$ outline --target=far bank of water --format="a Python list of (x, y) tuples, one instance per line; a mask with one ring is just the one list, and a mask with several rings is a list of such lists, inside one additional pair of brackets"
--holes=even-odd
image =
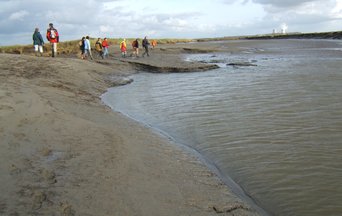
[[(197, 150), (209, 161), (215, 164), (224, 176), (229, 176), (238, 184), (260, 205), (273, 215), (342, 215), (342, 59), (342, 43), (338, 41), (310, 40), (271, 40), (267, 41), (257, 41), (252, 47), (250, 41), (242, 52), (234, 53), (229, 52), (186, 56), (187, 60), (194, 60), (210, 62), (219, 62), (221, 68), (213, 71), (197, 73), (169, 74), (155, 74), (143, 73), (133, 76), (134, 82), (130, 85), (109, 89), (102, 99), (114, 109), (165, 132), (178, 142), (189, 146)], [(233, 62), (250, 62), (258, 66), (234, 67), (225, 65)], [(244, 41), (225, 43), (228, 48), (230, 43), (239, 43), (244, 47)]]

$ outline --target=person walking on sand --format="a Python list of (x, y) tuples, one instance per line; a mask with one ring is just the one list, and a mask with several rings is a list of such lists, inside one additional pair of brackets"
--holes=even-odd
[(103, 53), (103, 58), (110, 56), (109, 55), (109, 49), (108, 51), (109, 45), (107, 39), (108, 38), (104, 38), (103, 43), (102, 41)]
[(89, 38), (89, 36), (86, 36), (85, 42), (85, 46), (84, 51), (85, 49), (85, 57), (86, 59), (89, 54), (90, 59), (93, 60), (93, 57), (91, 51), (91, 46)]
[(37, 56), (42, 56), (43, 54), (43, 49), (44, 41), (42, 36), (39, 30), (39, 28), (35, 28), (35, 30), (33, 34), (33, 43), (36, 57)]
[(52, 53), (52, 57), (55, 57), (57, 54), (57, 43), (59, 43), (59, 34), (57, 30), (53, 27), (53, 23), (49, 23), (49, 28), (47, 30), (46, 37), (49, 42), (50, 42), (51, 46)]
[(123, 39), (120, 44), (120, 47), (121, 55), (124, 59), (125, 58), (127, 53), (127, 48), (126, 39)]
[(102, 44), (101, 38), (98, 38), (95, 44), (95, 49), (100, 57), (103, 59), (104, 59), (103, 54), (102, 47), (103, 49)]
[(79, 41), (79, 47), (81, 51), (81, 59), (85, 59), (85, 37), (81, 37), (83, 38)]
[(142, 45), (145, 50), (143, 54), (142, 53), (143, 58), (145, 55), (146, 53), (149, 58), (149, 46), (150, 44), (148, 40), (147, 41), (147, 37), (146, 35), (142, 42)]
[(153, 50), (157, 45), (157, 41), (155, 40), (154, 39), (151, 43), (152, 47)]
[(135, 57), (139, 57), (139, 42), (137, 38), (136, 40), (135, 40), (132, 42), (133, 54), (131, 54), (131, 56), (135, 55)]

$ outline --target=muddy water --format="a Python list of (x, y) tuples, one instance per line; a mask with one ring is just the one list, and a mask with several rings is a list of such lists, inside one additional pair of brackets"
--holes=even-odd
[[(154, 74), (142, 73), (135, 76), (132, 84), (111, 89), (103, 96), (103, 100), (115, 109), (167, 133), (178, 142), (195, 148), (209, 161), (215, 164), (224, 176), (229, 176), (238, 184), (261, 206), (272, 215), (342, 215), (342, 43), (338, 41), (306, 40), (285, 40), (281, 41), (260, 41), (251, 46), (250, 43), (239, 42), (243, 48), (241, 52), (228, 52), (200, 55), (184, 56), (188, 60), (215, 62), (222, 67), (213, 71), (197, 73), (173, 74)], [(258, 66), (233, 67), (225, 65), (234, 62), (249, 62)]]

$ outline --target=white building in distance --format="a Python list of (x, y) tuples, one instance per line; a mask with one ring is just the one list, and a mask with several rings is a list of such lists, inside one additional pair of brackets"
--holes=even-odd
[(284, 22), (281, 26), (281, 32), (282, 34), (286, 34), (288, 29), (288, 25), (285, 23)]

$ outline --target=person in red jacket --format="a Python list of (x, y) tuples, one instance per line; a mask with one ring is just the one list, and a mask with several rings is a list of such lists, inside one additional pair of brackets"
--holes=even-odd
[(103, 43), (102, 41), (103, 53), (103, 58), (108, 57), (109, 53), (108, 49), (109, 45), (107, 39), (108, 38), (104, 38)]
[(46, 37), (49, 42), (50, 42), (52, 51), (52, 58), (53, 56), (54, 58), (57, 53), (57, 43), (59, 43), (59, 35), (57, 29), (56, 30), (53, 26), (53, 23), (51, 23), (50, 22), (49, 27), (47, 30)]

